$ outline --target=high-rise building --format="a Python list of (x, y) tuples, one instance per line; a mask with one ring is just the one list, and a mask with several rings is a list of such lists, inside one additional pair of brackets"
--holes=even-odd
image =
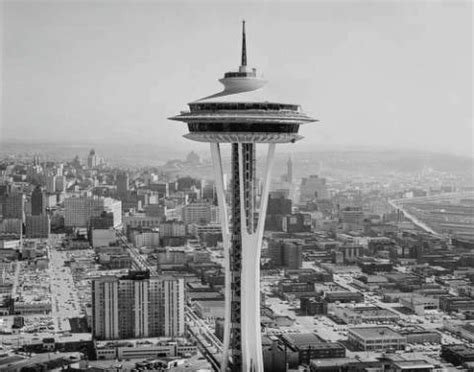
[(115, 200), (111, 198), (104, 198), (80, 197), (78, 198), (69, 198), (64, 200), (65, 226), (68, 227), (87, 227), (90, 223), (91, 217), (100, 217), (105, 212), (113, 214), (113, 228), (122, 224), (122, 206), (121, 201)]
[(107, 276), (92, 281), (92, 330), (93, 336), (99, 339), (119, 339), (118, 309), (118, 278), (111, 276)]
[(286, 181), (291, 184), (293, 181), (293, 163), (291, 157), (289, 157), (287, 163), (287, 168)]
[(116, 182), (117, 190), (118, 195), (122, 197), (126, 196), (128, 194), (129, 186), (129, 177), (127, 173), (119, 173), (116, 178)]
[[(226, 270), (225, 291), (226, 300), (225, 305), (224, 346), (222, 370), (226, 370), (229, 360), (229, 350), (232, 358), (231, 371), (263, 371), (260, 313), (260, 256), (270, 181), (270, 172), (274, 157), (275, 143), (292, 143), (303, 137), (298, 135), (299, 125), (316, 121), (302, 112), (298, 105), (286, 103), (273, 99), (261, 89), (267, 83), (257, 76), (256, 70), (247, 67), (245, 24), (243, 26), (241, 64), (237, 72), (227, 72), (220, 81), (225, 86), (223, 91), (199, 100), (189, 103), (190, 111), (182, 113), (170, 119), (188, 123), (189, 133), (184, 137), (200, 142), (209, 142), (213, 160), (223, 237)], [(232, 194), (231, 205), (232, 230), (230, 232), (224, 186), (224, 177), (220, 147), (220, 143), (231, 143)], [(257, 208), (256, 148), (257, 143), (268, 143), (268, 151), (258, 214)]]
[(56, 191), (56, 176), (54, 175), (50, 175), (46, 177), (46, 191), (49, 193), (55, 193)]
[(3, 219), (19, 219), (24, 222), (25, 199), (25, 195), (22, 193), (12, 193), (7, 195), (4, 199), (3, 208)]
[(283, 221), (286, 215), (291, 214), (292, 210), (292, 201), (285, 197), (283, 193), (275, 192), (270, 192), (268, 203), (266, 220), (265, 223), (265, 231), (282, 231)]
[(44, 193), (41, 187), (40, 186), (36, 186), (32, 193), (31, 200), (31, 214), (34, 216), (42, 215), (45, 211), (45, 202)]
[(130, 272), (128, 276), (119, 277), (101, 277), (92, 281), (92, 328), (94, 337), (98, 339), (119, 339), (149, 337), (175, 337), (184, 335), (184, 279), (170, 276), (156, 277), (150, 277), (149, 272)]
[(311, 232), (312, 226), (312, 219), (310, 214), (306, 213), (298, 213), (285, 216), (282, 221), (282, 230), (285, 232), (292, 233)]
[(267, 256), (270, 260), (270, 265), (274, 267), (284, 267), (290, 269), (300, 269), (302, 266), (302, 246), (293, 241), (278, 240), (271, 240), (268, 245)]
[(326, 183), (326, 179), (322, 178), (317, 175), (312, 175), (308, 178), (303, 178), (301, 182), (300, 191), (300, 202), (304, 203), (305, 202), (321, 199), (328, 199), (329, 195)]
[(50, 230), (50, 217), (47, 215), (32, 215), (30, 216), (26, 216), (25, 225), (25, 234), (26, 238), (45, 238), (45, 239), (49, 238)]
[(64, 192), (66, 188), (66, 177), (62, 175), (59, 175), (55, 176), (55, 191), (58, 192)]
[(87, 166), (89, 169), (96, 168), (99, 164), (99, 159), (97, 155), (96, 154), (94, 149), (91, 149), (88, 156), (87, 161)]
[(302, 266), (302, 246), (294, 242), (284, 242), (282, 246), (282, 250), (283, 266), (289, 269), (300, 269)]

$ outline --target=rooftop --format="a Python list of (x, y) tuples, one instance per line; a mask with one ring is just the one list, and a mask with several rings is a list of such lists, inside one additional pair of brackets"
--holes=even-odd
[(388, 327), (356, 327), (354, 328), (349, 328), (349, 332), (354, 334), (362, 338), (399, 338), (404, 337)]
[(287, 344), (299, 347), (315, 346), (324, 343), (324, 340), (312, 333), (303, 333), (301, 334), (285, 334), (281, 337)]

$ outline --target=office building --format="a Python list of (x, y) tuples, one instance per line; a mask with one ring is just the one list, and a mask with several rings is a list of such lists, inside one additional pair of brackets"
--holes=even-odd
[(100, 164), (100, 160), (98, 156), (96, 154), (94, 149), (91, 149), (88, 156), (87, 161), (87, 167), (90, 169), (96, 168)]
[(311, 232), (312, 228), (312, 222), (311, 215), (306, 213), (296, 213), (298, 214), (293, 214), (283, 217), (282, 222), (282, 230), (285, 232), (292, 233)]
[(300, 309), (301, 313), (307, 316), (322, 315), (327, 315), (328, 309), (328, 303), (323, 299), (319, 297), (300, 297)]
[(57, 193), (64, 192), (66, 189), (67, 184), (66, 181), (66, 177), (62, 175), (56, 175), (55, 178), (55, 192), (59, 192)]
[(126, 196), (128, 194), (129, 188), (129, 177), (127, 173), (119, 173), (116, 178), (117, 194), (122, 197)]
[(186, 234), (186, 227), (184, 223), (183, 222), (175, 221), (166, 221), (166, 222), (159, 224), (159, 230), (162, 237), (184, 237)]
[(325, 199), (329, 199), (329, 194), (326, 183), (326, 179), (322, 178), (317, 175), (311, 175), (310, 177), (302, 179), (300, 187), (300, 202), (304, 203), (316, 200)]
[[(283, 103), (273, 100), (261, 88), (267, 83), (258, 77), (255, 69), (251, 69), (247, 65), (245, 26), (243, 26), (241, 64), (238, 71), (225, 73), (224, 78), (219, 81), (225, 86), (223, 91), (189, 104), (190, 110), (170, 119), (188, 123), (189, 132), (185, 137), (192, 140), (211, 143), (211, 153), (213, 160), (217, 193), (223, 235), (224, 251), (232, 256), (231, 266), (226, 269), (225, 292), (225, 316), (223, 370), (227, 368), (230, 353), (232, 357), (231, 371), (250, 370), (263, 371), (262, 346), (260, 328), (260, 273), (255, 263), (260, 261), (260, 256), (270, 183), (271, 169), (276, 143), (293, 143), (302, 137), (298, 135), (299, 125), (316, 121), (303, 113), (299, 105)], [(231, 200), (232, 228), (230, 232), (225, 195), (225, 186), (220, 147), (220, 143), (231, 143), (232, 196)], [(257, 189), (256, 170), (256, 143), (266, 143), (268, 147), (265, 171), (263, 173), (263, 185), (258, 219), (256, 212)]]
[(340, 358), (344, 358), (346, 354), (346, 350), (344, 346), (338, 343), (327, 342), (313, 333), (288, 334), (283, 335), (281, 338), (284, 344), (290, 349), (298, 353), (299, 359), (299, 364), (309, 364), (311, 359)]
[(182, 210), (182, 219), (185, 224), (190, 224), (197, 223), (195, 224), (205, 225), (214, 222), (218, 222), (218, 208), (208, 202), (196, 202), (184, 206)]
[(10, 193), (4, 199), (2, 216), (3, 214), (3, 219), (18, 219), (24, 222), (25, 199), (25, 195), (22, 193), (14, 193), (16, 194)]
[(343, 231), (359, 230), (363, 228), (364, 214), (361, 207), (346, 207), (341, 210), (340, 214), (340, 218), (343, 226)]
[(104, 212), (113, 214), (113, 227), (119, 227), (122, 223), (122, 205), (120, 201), (109, 198), (89, 197), (80, 197), (78, 198), (69, 198), (64, 200), (65, 226), (68, 227), (86, 227), (90, 225), (91, 221), (91, 217), (100, 217)]
[(132, 240), (135, 247), (140, 248), (144, 247), (149, 248), (154, 248), (159, 247), (160, 243), (160, 235), (158, 231), (145, 231), (141, 232), (134, 232), (133, 234), (133, 238)]
[(279, 241), (275, 240), (271, 240), (268, 245), (267, 256), (270, 260), (269, 264), (273, 267), (284, 267), (290, 269), (300, 269), (302, 266), (302, 245), (290, 240), (286, 241), (282, 240)]
[(40, 186), (36, 186), (32, 193), (31, 200), (31, 213), (34, 217), (35, 216), (41, 215), (45, 213), (45, 200), (44, 193), (41, 187)]
[(149, 272), (130, 272), (128, 276), (118, 277), (100, 277), (92, 281), (92, 327), (94, 337), (98, 339), (117, 339), (151, 337), (176, 337), (184, 335), (184, 279), (169, 276), (157, 277), (150, 277)]
[(12, 234), (20, 236), (21, 235), (23, 231), (23, 227), (22, 226), (23, 224), (21, 219), (11, 218), (7, 219), (3, 219), (0, 223), (0, 233), (8, 234)]
[(357, 328), (348, 328), (348, 342), (352, 344), (357, 350), (370, 351), (377, 351), (404, 350), (406, 343), (406, 337), (388, 327), (357, 327)]
[(49, 193), (55, 193), (56, 191), (56, 176), (54, 175), (50, 175), (46, 176), (46, 191)]
[(47, 215), (32, 215), (30, 216), (26, 216), (25, 225), (25, 234), (26, 238), (45, 238), (45, 239), (49, 238), (50, 230), (50, 217)]

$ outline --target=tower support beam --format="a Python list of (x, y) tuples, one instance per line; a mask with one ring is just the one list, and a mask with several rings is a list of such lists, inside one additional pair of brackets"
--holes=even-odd
[(230, 320), (231, 316), (231, 281), (230, 258), (230, 244), (231, 244), (229, 228), (229, 223), (225, 193), (224, 176), (222, 162), (221, 152), (219, 143), (210, 143), (211, 153), (213, 164), (219, 210), (223, 242), (225, 279), (225, 306), (224, 310), (225, 314), (224, 325), (223, 352), (221, 364), (221, 372), (227, 372), (227, 368), (229, 359), (229, 350), (231, 326)]

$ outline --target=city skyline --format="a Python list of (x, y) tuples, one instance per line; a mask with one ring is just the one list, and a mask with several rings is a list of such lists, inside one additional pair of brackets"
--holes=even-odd
[[(255, 39), (248, 49), (249, 56), (260, 71), (265, 71), (270, 90), (277, 96), (285, 95), (284, 86), (294, 99), (324, 123), (320, 128), (303, 128), (305, 138), (298, 151), (307, 151), (320, 146), (357, 146), (445, 152), (472, 156), (472, 56), (470, 3), (373, 3), (325, 2), (290, 4), (176, 4), (157, 2), (135, 3), (19, 3), (3, 2), (3, 20), (2, 73), (3, 89), (0, 141), (85, 143), (152, 144), (187, 149), (183, 129), (165, 119), (181, 108), (180, 95), (168, 93), (178, 89), (186, 101), (218, 89), (214, 79), (215, 70), (223, 72), (237, 59), (238, 33), (229, 24), (237, 24), (245, 17)], [(195, 149), (205, 151), (205, 146), (196, 145)], [(297, 151), (293, 146), (281, 150)]]
[(474, 165), (472, 114), (472, 9), (471, 1), (319, 0), (300, 2), (172, 2), (168, 0), (0, 0), (0, 295), (1, 371), (66, 370), (70, 371), (269, 372), (309, 371), (314, 372), (432, 372), (473, 371), (474, 355)]

